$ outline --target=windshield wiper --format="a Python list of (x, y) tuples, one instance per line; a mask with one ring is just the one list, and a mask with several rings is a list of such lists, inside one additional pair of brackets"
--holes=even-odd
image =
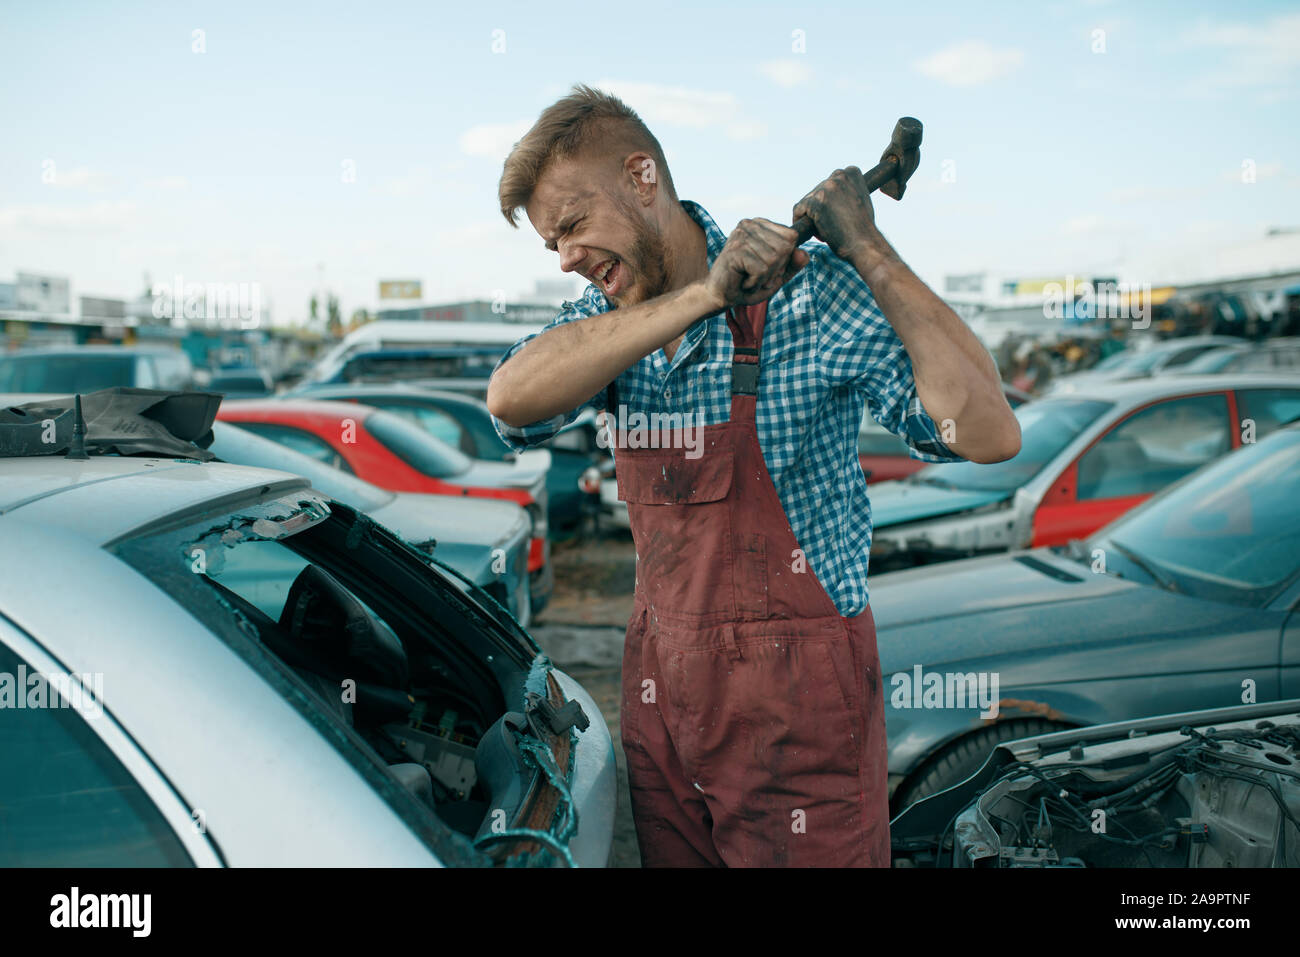
[(1160, 587), (1172, 592), (1178, 592), (1179, 588), (1173, 580), (1155, 570), (1153, 564), (1140, 556), (1130, 548), (1113, 539), (1106, 540), (1119, 551), (1131, 562), (1148, 574)]

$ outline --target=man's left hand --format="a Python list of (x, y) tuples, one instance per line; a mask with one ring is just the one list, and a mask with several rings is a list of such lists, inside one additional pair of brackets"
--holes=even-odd
[(865, 247), (883, 240), (874, 223), (874, 210), (864, 177), (859, 167), (851, 166), (833, 173), (793, 207), (793, 222), (806, 215), (814, 223), (814, 234), (826, 243), (841, 258), (848, 260)]

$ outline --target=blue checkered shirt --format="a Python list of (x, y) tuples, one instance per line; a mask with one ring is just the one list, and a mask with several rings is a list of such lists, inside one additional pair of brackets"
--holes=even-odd
[[(857, 456), (857, 438), (865, 407), (877, 422), (906, 441), (911, 456), (930, 463), (963, 460), (941, 441), (939, 431), (917, 395), (910, 358), (855, 267), (818, 241), (803, 244), (811, 261), (769, 300), (763, 336), (755, 418), (760, 448), (786, 514), (809, 564), (843, 617), (862, 613), (869, 601), (867, 579), (872, 531), (867, 484)], [(616, 378), (618, 401), (629, 409), (649, 413), (693, 413), (686, 422), (693, 426), (723, 423), (729, 418), (733, 342), (724, 311), (699, 319), (688, 329), (670, 364), (661, 349), (639, 361)], [(605, 409), (607, 392), (603, 391), (568, 413), (517, 428), (493, 418), (499, 435), (519, 451), (550, 438), (585, 408)], [(558, 316), (541, 331), (612, 309), (597, 284), (590, 284), (581, 298), (564, 304)], [(682, 200), (683, 209), (705, 230), (710, 267), (728, 238), (699, 204)], [(498, 367), (531, 338), (530, 334), (512, 346), (498, 362)]]

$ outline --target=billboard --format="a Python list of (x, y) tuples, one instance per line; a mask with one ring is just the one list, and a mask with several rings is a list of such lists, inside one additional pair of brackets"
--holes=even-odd
[(125, 300), (88, 297), (82, 296), (80, 300), (80, 313), (83, 318), (96, 318), (121, 319), (125, 317), (126, 304)]
[(422, 295), (422, 283), (418, 280), (392, 280), (379, 282), (379, 298), (383, 300), (404, 299), (420, 299)]

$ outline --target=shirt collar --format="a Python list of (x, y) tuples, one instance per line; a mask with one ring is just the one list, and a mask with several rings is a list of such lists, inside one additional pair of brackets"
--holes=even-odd
[(710, 267), (725, 245), (727, 237), (719, 228), (709, 214), (697, 203), (687, 200), (681, 200), (680, 204), (684, 210), (706, 232), (707, 258)]

